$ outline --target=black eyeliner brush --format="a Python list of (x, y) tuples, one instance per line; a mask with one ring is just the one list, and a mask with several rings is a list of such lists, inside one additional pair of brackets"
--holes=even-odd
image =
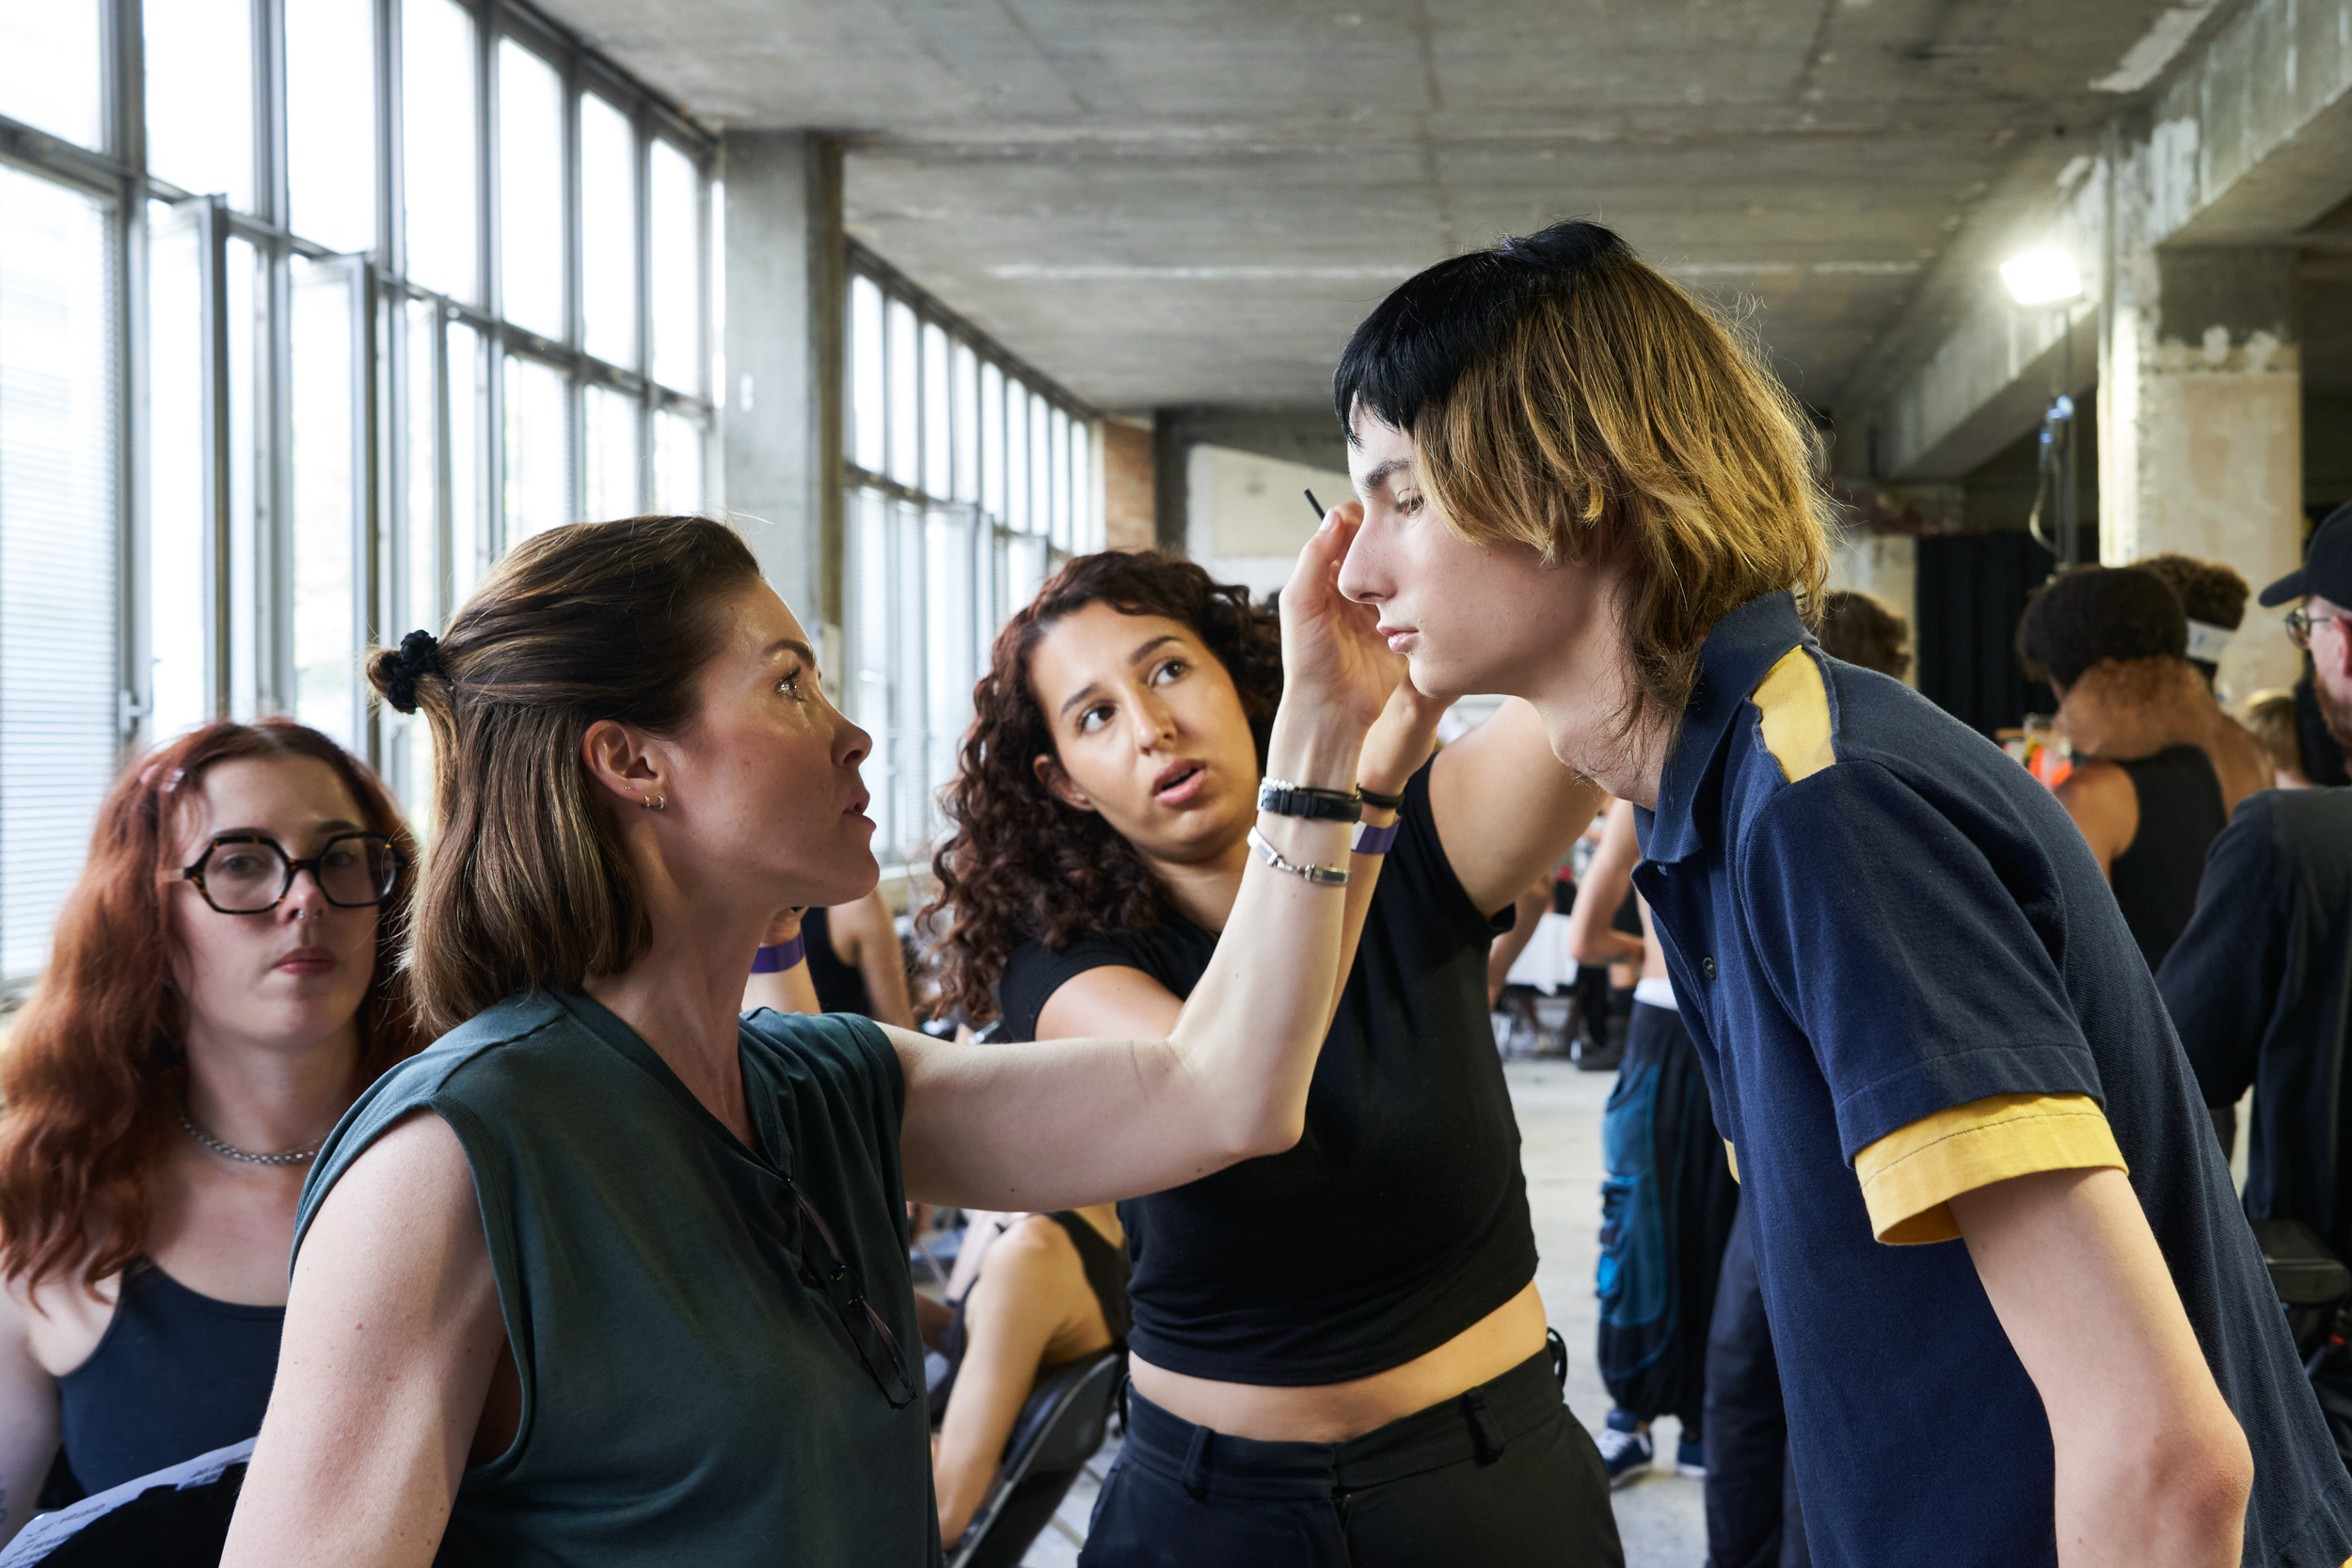
[(1326, 516), (1326, 510), (1316, 499), (1310, 488), (1303, 492), (1306, 498), (1320, 522)]

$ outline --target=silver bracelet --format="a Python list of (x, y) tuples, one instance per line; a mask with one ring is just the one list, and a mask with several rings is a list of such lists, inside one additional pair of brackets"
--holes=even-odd
[(1345, 887), (1352, 879), (1352, 870), (1345, 868), (1292, 863), (1287, 859), (1253, 826), (1248, 832), (1248, 842), (1260, 860), (1273, 869), (1298, 876), (1312, 886)]

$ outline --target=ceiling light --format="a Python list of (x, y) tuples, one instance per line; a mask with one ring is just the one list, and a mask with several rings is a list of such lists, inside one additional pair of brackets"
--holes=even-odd
[(1999, 271), (2016, 304), (2026, 306), (2049, 304), (2075, 299), (2083, 293), (2082, 281), (2073, 257), (2061, 249), (2049, 248), (2025, 253), (2001, 264)]

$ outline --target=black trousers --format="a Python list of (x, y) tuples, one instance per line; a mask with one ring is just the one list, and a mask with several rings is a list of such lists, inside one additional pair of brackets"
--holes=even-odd
[(1707, 1477), (1703, 1492), (1708, 1541), (1708, 1568), (1810, 1568), (1793, 1467), (1788, 1464), (1785, 1404), (1756, 1268), (1748, 1218), (1741, 1210), (1724, 1254), (1707, 1352), (1706, 1409)]
[(1080, 1562), (1083, 1568), (1623, 1568), (1604, 1468), (1590, 1436), (1566, 1410), (1549, 1347), (1490, 1383), (1343, 1443), (1263, 1442), (1233, 1437), (1181, 1420), (1131, 1390), (1126, 1445), (1099, 1497)]

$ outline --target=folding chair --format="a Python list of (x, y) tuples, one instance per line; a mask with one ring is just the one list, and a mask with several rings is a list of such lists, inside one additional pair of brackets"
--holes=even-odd
[(949, 1560), (948, 1568), (1018, 1568), (1025, 1550), (1044, 1528), (1086, 1463), (1102, 1445), (1110, 1415), (1125, 1375), (1125, 1352), (1115, 1346), (1052, 1370), (1031, 1393), (1017, 1419), (994, 1485)]

